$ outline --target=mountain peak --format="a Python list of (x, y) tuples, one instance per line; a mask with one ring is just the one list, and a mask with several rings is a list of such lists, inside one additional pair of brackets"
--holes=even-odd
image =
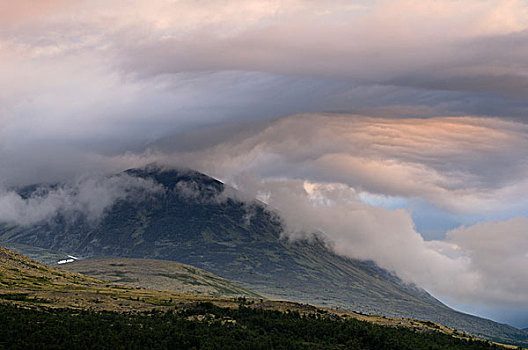
[(172, 190), (180, 183), (194, 183), (200, 187), (206, 187), (222, 193), (224, 186), (222, 182), (209, 176), (194, 170), (187, 168), (171, 168), (165, 167), (155, 164), (151, 164), (142, 168), (135, 168), (126, 170), (125, 173), (132, 176), (144, 178), (149, 178), (154, 180), (168, 189)]

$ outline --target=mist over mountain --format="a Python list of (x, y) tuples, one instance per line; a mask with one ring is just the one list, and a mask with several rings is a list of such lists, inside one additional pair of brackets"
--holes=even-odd
[[(168, 259), (196, 266), (207, 270), (257, 292), (276, 297), (329, 306), (337, 306), (363, 312), (434, 320), (453, 327), (492, 339), (525, 340), (526, 334), (512, 327), (454, 311), (443, 304), (419, 287), (404, 282), (393, 274), (379, 267), (373, 262), (347, 258), (334, 253), (331, 241), (321, 233), (307, 234), (296, 238), (285, 235), (284, 224), (279, 214), (259, 201), (247, 201), (247, 196), (206, 175), (188, 170), (171, 170), (152, 167), (129, 170), (124, 174), (157, 189), (141, 196), (118, 197), (113, 204), (107, 206), (103, 215), (95, 219), (84, 216), (69, 217), (67, 213), (58, 211), (51, 219), (30, 225), (3, 224), (0, 230), (1, 242), (28, 245), (85, 257), (123, 257)], [(38, 194), (38, 185), (18, 190), (21, 197), (32, 198)]]

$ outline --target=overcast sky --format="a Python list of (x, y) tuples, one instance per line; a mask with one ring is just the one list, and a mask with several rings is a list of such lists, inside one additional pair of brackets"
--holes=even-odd
[[(528, 83), (528, 2), (523, 0), (488, 1), (484, 0), (299, 1), (41, 0), (0, 1), (0, 220), (28, 224), (76, 202), (89, 209), (90, 216), (102, 209), (91, 207), (90, 190), (108, 193), (106, 205), (123, 196), (123, 185), (146, 189), (152, 185), (119, 178), (106, 182), (97, 176), (153, 162), (196, 168), (227, 182), (283, 211), (291, 237), (302, 237), (302, 232), (319, 229), (333, 239), (337, 253), (372, 260), (403, 278), (417, 283), (451, 306), (523, 327), (528, 327)], [(82, 198), (73, 197), (67, 189), (41, 201), (25, 202), (12, 193), (11, 186), (64, 179), (85, 190)]]

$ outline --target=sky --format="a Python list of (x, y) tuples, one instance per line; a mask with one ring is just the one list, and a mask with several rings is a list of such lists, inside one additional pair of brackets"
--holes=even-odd
[[(81, 208), (98, 217), (115, 200), (131, 195), (124, 188), (156, 191), (155, 186), (124, 177), (100, 177), (153, 162), (196, 169), (218, 178), (279, 210), (287, 225), (286, 234), (293, 239), (303, 239), (305, 232), (322, 231), (334, 242), (333, 249), (339, 254), (374, 261), (409, 282), (416, 283), (450, 306), (520, 327), (528, 327), (528, 55), (528, 1), (448, 0), (301, 1), (129, 0), (0, 0), (0, 221), (31, 224), (68, 207)], [(24, 200), (11, 190), (13, 186), (65, 180), (81, 192), (66, 188), (40, 199)]]

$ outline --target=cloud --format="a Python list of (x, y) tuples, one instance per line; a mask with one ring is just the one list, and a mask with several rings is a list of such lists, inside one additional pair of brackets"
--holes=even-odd
[(37, 2), (29, 0), (20, 0), (15, 2), (4, 2), (0, 3), (0, 20), (4, 25), (7, 24), (11, 25), (20, 21), (26, 21), (35, 17), (42, 16), (51, 13), (66, 3), (66, 0), (42, 0)]
[(90, 177), (80, 179), (72, 183), (56, 186), (47, 186), (43, 185), (25, 194), (5, 189), (0, 190), (0, 222), (12, 225), (18, 225), (27, 226), (49, 221), (59, 214), (74, 220), (78, 215), (83, 215), (88, 221), (98, 221), (103, 215), (115, 202), (125, 199), (138, 200), (163, 190), (160, 186), (151, 181), (122, 174), (109, 177)]
[[(42, 181), (31, 175), (39, 173), (51, 181), (76, 175), (90, 169), (121, 170), (105, 161), (106, 156), (138, 151), (159, 138), (230, 122), (261, 120), (299, 113), (340, 112), (391, 118), (475, 115), (494, 115), (523, 120), (528, 112), (525, 84), (526, 58), (526, 10), (521, 0), (503, 3), (468, 1), (463, 9), (452, 1), (330, 1), (323, 4), (307, 1), (206, 1), (199, 7), (192, 1), (127, 1), (106, 1), (43, 1), (27, 10), (28, 1), (6, 3), (0, 12), (11, 19), (0, 22), (0, 163), (10, 165), (0, 168), (0, 176), (5, 183)], [(366, 161), (335, 154), (320, 159), (321, 163), (334, 159), (349, 164)], [(417, 175), (422, 169), (418, 166), (405, 168)], [(486, 176), (490, 181), (503, 182), (497, 172), (496, 177)], [(393, 169), (400, 165), (370, 164)], [(407, 10), (401, 17), (401, 7)]]
[(33, 7), (40, 14), (29, 21), (17, 21), (17, 14), (26, 12), (27, 1), (5, 4), (5, 16), (16, 20), (0, 22), (0, 75), (0, 128), (5, 143), (15, 139), (58, 139), (72, 143), (125, 144), (134, 146), (173, 133), (227, 121), (262, 118), (303, 112), (371, 110), (384, 107), (385, 114), (393, 106), (404, 106), (426, 116), (471, 114), (496, 115), (524, 119), (528, 110), (526, 99), (527, 16), (525, 2), (466, 1), (463, 9), (454, 1), (329, 1), (324, 4), (307, 1), (226, 1), (206, 1), (200, 7), (191, 1), (126, 1), (113, 0), (64, 2), (44, 1)]
[(502, 212), (524, 206), (528, 184), (524, 175), (527, 171), (528, 161), (523, 151), (527, 146), (528, 130), (524, 124), (497, 119), (468, 117), (450, 117), (394, 119), (337, 114), (310, 114), (285, 117), (265, 123), (247, 124), (245, 129), (224, 130), (224, 139), (220, 137), (206, 147), (192, 150), (180, 149), (181, 145), (204, 138), (200, 131), (178, 137), (184, 143), (173, 142), (168, 138), (153, 145), (150, 149), (158, 153), (158, 158), (170, 162), (182, 163), (228, 180), (232, 175), (245, 171), (267, 178), (276, 177), (287, 177), (319, 182), (336, 182), (345, 184), (361, 192), (396, 197), (425, 200), (452, 213), (467, 214)]
[[(71, 207), (101, 215), (109, 204), (127, 194), (110, 192), (108, 200), (95, 207), (81, 188), (106, 188), (104, 184), (71, 182), (82, 174), (111, 173), (155, 161), (196, 168), (232, 183), (240, 180), (240, 174), (251, 174), (253, 193), (285, 210), (292, 233), (316, 227), (327, 231), (342, 254), (372, 258), (406, 278), (418, 281), (439, 293), (462, 300), (478, 294), (475, 285), (505, 285), (481, 297), (496, 303), (502, 292), (506, 301), (517, 303), (512, 291), (518, 287), (487, 274), (483, 256), (499, 254), (475, 245), (482, 230), (484, 238), (493, 223), (452, 231), (447, 241), (425, 242), (414, 228), (410, 213), (402, 209), (389, 210), (370, 206), (365, 198), (401, 202), (397, 207), (411, 206), (416, 201), (469, 222), (493, 218), (506, 219), (526, 213), (528, 188), (526, 151), (528, 8), (523, 0), (494, 1), (466, 0), (463, 5), (451, 0), (342, 1), (202, 1), (140, 0), (20, 1), (0, 4), (0, 182), (10, 186), (46, 181), (70, 180), (71, 185), (27, 199), (4, 189), (0, 217), (9, 221), (30, 224)], [(294, 201), (287, 205), (287, 194), (298, 200), (307, 227), (295, 227)], [(408, 258), (397, 252), (407, 247), (412, 253)], [(381, 251), (401, 247), (383, 257)], [(518, 269), (519, 259), (507, 266)], [(522, 232), (513, 226), (503, 231)]]
[[(279, 8), (267, 7), (269, 11), (256, 16), (254, 12), (248, 11), (249, 25), (246, 20), (226, 15), (222, 23), (210, 21), (195, 30), (184, 30), (178, 25), (164, 27), (162, 36), (145, 35), (143, 31), (128, 32), (115, 52), (120, 67), (143, 76), (178, 73), (183, 71), (236, 70), (260, 71), (277, 74), (346, 79), (361, 83), (393, 84), (447, 90), (494, 93), (514, 98), (525, 98), (525, 73), (527, 16), (526, 5), (523, 1), (510, 1), (507, 5), (490, 2), (469, 1), (464, 9), (451, 1), (404, 1), (384, 1), (349, 10), (342, 1), (327, 2), (324, 9), (318, 4), (306, 2), (302, 4), (295, 2)], [(243, 15), (247, 9), (241, 9), (238, 14)], [(402, 8), (406, 9), (405, 16), (401, 16)]]
[(394, 272), (405, 281), (416, 283), (442, 299), (450, 302), (485, 305), (489, 307), (524, 307), (528, 296), (527, 290), (528, 276), (525, 268), (528, 257), (528, 217), (519, 217), (499, 222), (484, 222), (468, 227), (463, 227), (450, 231), (446, 240), (425, 241), (415, 228), (409, 212), (403, 209), (390, 210), (366, 204), (362, 201), (356, 190), (346, 185), (338, 183), (318, 183), (288, 179), (262, 181), (251, 176), (244, 175), (237, 178), (236, 185), (242, 191), (253, 192), (279, 213), (285, 224), (284, 236), (290, 239), (309, 239), (312, 232), (321, 232), (329, 239), (328, 246), (338, 254), (358, 259), (373, 260), (380, 266)]
[(528, 217), (521, 216), (504, 221), (481, 222), (469, 227), (461, 227), (447, 232), (447, 242), (454, 245), (459, 254), (470, 257), (470, 268), (478, 273), (481, 278), (481, 284), (479, 288), (480, 299), (484, 301), (490, 301), (497, 303), (502, 300), (510, 300), (516, 304), (523, 305), (528, 299), (528, 273), (525, 267), (528, 262)]

